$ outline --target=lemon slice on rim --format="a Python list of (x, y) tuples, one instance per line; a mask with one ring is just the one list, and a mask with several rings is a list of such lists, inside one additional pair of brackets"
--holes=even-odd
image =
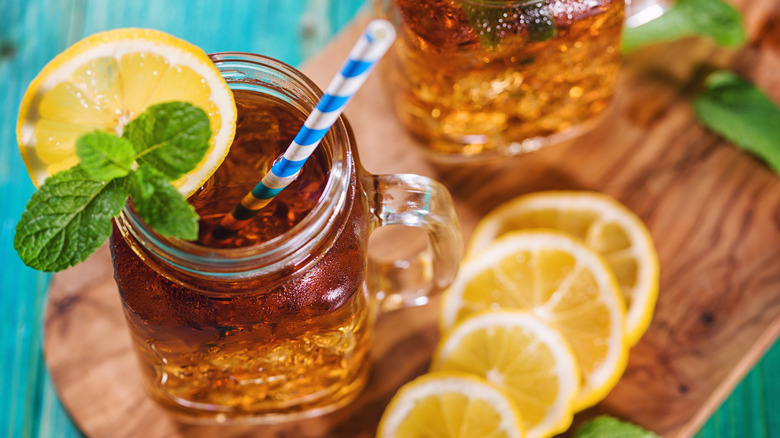
[(380, 421), (377, 432), (377, 438), (426, 438), (430, 437), (453, 438), (488, 437), (493, 438), (525, 438), (520, 412), (503, 392), (488, 382), (476, 376), (465, 373), (442, 372), (426, 374), (404, 385), (395, 395), (385, 410)]
[(555, 329), (530, 313), (522, 311), (499, 311), (483, 313), (466, 319), (454, 327), (439, 344), (431, 367), (432, 371), (458, 371), (477, 374), (504, 390), (522, 414), (527, 438), (543, 438), (565, 431), (571, 425), (573, 418), (573, 404), (580, 391), (580, 371), (574, 354), (564, 337)]
[(566, 232), (584, 240), (587, 245), (602, 254), (614, 272), (627, 304), (626, 335), (629, 345), (635, 345), (647, 329), (652, 319), (658, 295), (659, 269), (658, 257), (652, 237), (643, 222), (630, 210), (610, 196), (600, 193), (584, 191), (546, 191), (521, 196), (496, 208), (482, 219), (475, 230), (470, 241), (469, 253), (477, 252), (499, 236), (512, 230), (535, 228), (549, 228)]
[(209, 151), (195, 169), (173, 183), (183, 195), (188, 196), (196, 191), (216, 170), (227, 155), (235, 133), (236, 109), (232, 92), (209, 57), (199, 48), (187, 42), (156, 30), (128, 28), (107, 31), (90, 36), (76, 43), (50, 61), (30, 84), (21, 103), (17, 125), (17, 137), (22, 157), (34, 184), (39, 187), (48, 176), (71, 167), (80, 162), (75, 152), (75, 141), (82, 134), (96, 130), (121, 134), (123, 127), (151, 105), (169, 101), (185, 101), (202, 109), (208, 114), (212, 132)]
[(601, 256), (578, 240), (562, 232), (536, 230), (512, 232), (502, 236), (478, 253), (466, 259), (456, 279), (443, 295), (441, 324), (445, 333), (457, 322), (477, 313), (489, 310), (512, 309), (527, 310), (557, 329), (569, 343), (577, 359), (583, 379), (582, 387), (574, 406), (575, 411), (594, 405), (609, 393), (616, 384), (626, 367), (628, 351), (624, 336), (625, 306), (613, 274)]

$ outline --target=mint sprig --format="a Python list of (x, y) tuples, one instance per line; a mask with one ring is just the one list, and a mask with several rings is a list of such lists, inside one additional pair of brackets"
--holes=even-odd
[(590, 420), (577, 429), (573, 436), (575, 438), (660, 438), (660, 436), (652, 432), (646, 430), (637, 425), (616, 419), (609, 416), (603, 415)]
[[(780, 175), (780, 107), (755, 85), (729, 71), (716, 71), (707, 77), (703, 89), (692, 101), (693, 109), (699, 121), (705, 126), (742, 149), (751, 153), (767, 163), (774, 172)], [(623, 51), (629, 51), (647, 44), (663, 41), (669, 41), (690, 36), (707, 36), (720, 46), (739, 46), (745, 43), (747, 36), (740, 10), (723, 0), (678, 0), (673, 7), (656, 19), (632, 29), (626, 29), (623, 38)]]
[(111, 219), (118, 216), (131, 194), (139, 216), (161, 235), (189, 240), (197, 239), (198, 232), (198, 216), (194, 209), (170, 183), (196, 167), (207, 151), (211, 134), (207, 114), (202, 110), (185, 102), (170, 102), (152, 106), (126, 126), (122, 137), (99, 131), (83, 134), (76, 142), (76, 152), (80, 159), (80, 164), (49, 177), (31, 198), (16, 228), (14, 246), (23, 262), (34, 269), (51, 272), (61, 270), (81, 262), (101, 246), (111, 233)]
[(703, 36), (711, 39), (720, 46), (735, 47), (744, 44), (747, 38), (745, 29), (740, 11), (724, 0), (678, 0), (673, 6), (659, 17), (635, 28), (629, 28), (625, 30), (622, 42), (622, 51), (627, 52), (652, 43), (675, 40), (686, 37), (695, 36)]
[(780, 175), (780, 107), (776, 104), (754, 84), (737, 76), (733, 72), (719, 71), (709, 75), (705, 81), (705, 88), (693, 101), (694, 112), (700, 121), (711, 130), (743, 149), (757, 156), (766, 162), (776, 173)]

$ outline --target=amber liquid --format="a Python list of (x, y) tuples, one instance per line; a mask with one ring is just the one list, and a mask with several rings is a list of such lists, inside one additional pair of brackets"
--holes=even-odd
[(620, 0), (542, 0), (530, 2), (515, 1), (443, 0), (376, 0), (381, 14), (401, 25), (398, 40), (382, 65), (394, 104), (403, 124), (413, 133), (422, 138), (427, 147), (438, 157), (474, 156), (499, 150), (511, 154), (529, 151), (572, 135), (595, 119), (609, 103), (620, 62), (619, 42), (624, 16), (624, 2)]
[[(189, 420), (267, 422), (318, 414), (348, 402), (356, 395), (366, 379), (370, 321), (369, 298), (364, 285), (366, 209), (354, 208), (340, 237), (315, 266), (304, 272), (290, 272), (290, 279), (270, 287), (256, 282), (237, 286), (235, 293), (209, 294), (207, 281), (182, 286), (156, 273), (154, 257), (139, 257), (116, 230), (111, 243), (116, 279), (124, 304), (134, 343), (141, 364), (146, 390), (163, 406)], [(198, 193), (189, 199), (201, 216), (202, 237), (248, 192), (289, 144), (304, 121), (303, 115), (284, 103), (253, 92), (235, 91), (239, 116), (236, 137), (226, 161)], [(299, 178), (280, 194), (226, 246), (249, 246), (280, 236), (301, 220), (316, 205), (325, 185), (329, 167), (325, 154), (317, 153), (307, 162)], [(351, 195), (356, 203), (361, 191), (353, 189)]]

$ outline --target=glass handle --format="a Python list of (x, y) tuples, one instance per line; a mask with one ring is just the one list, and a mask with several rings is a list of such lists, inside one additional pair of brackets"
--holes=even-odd
[[(397, 225), (425, 230), (428, 238), (412, 239), (392, 237), (389, 245), (379, 247), (384, 256), (381, 261), (373, 256), (369, 262), (369, 284), (378, 297), (382, 311), (425, 304), (429, 297), (446, 288), (455, 279), (463, 253), (462, 235), (452, 199), (446, 188), (432, 179), (417, 174), (372, 175), (374, 191), (368, 199), (375, 219), (374, 228)], [(402, 255), (394, 253), (389, 247), (404, 249), (407, 254)]]

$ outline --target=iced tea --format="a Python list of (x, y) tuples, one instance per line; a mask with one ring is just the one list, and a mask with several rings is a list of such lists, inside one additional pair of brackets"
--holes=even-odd
[[(330, 409), (350, 399), (361, 388), (366, 377), (371, 318), (369, 297), (364, 285), (366, 249), (362, 236), (367, 228), (367, 209), (353, 208), (332, 247), (309, 270), (293, 266), (270, 280), (241, 281), (225, 286), (229, 292), (215, 292), (213, 280), (197, 279), (179, 282), (180, 275), (144, 253), (143, 247), (131, 248), (116, 229), (111, 242), (115, 274), (141, 365), (146, 390), (166, 407), (185, 416), (220, 421), (262, 417), (263, 421), (306, 411), (308, 416), (320, 409)], [(252, 187), (290, 143), (305, 119), (301, 112), (277, 99), (250, 91), (235, 90), (239, 121), (235, 140), (224, 163), (199, 192), (189, 199), (201, 217), (201, 239)], [(248, 247), (277, 238), (300, 222), (317, 204), (327, 180), (330, 164), (328, 157), (319, 152), (306, 163), (300, 176), (235, 237), (221, 246)], [(353, 182), (348, 199), (350, 204), (365, 202)]]
[(403, 124), (424, 142), (433, 158), (470, 158), (494, 155), (514, 155), (571, 137), (587, 128), (610, 102), (620, 62), (619, 43), (624, 17), (624, 0), (537, 0), (531, 1), (469, 0), (374, 0), (379, 15), (394, 22), (399, 29), (398, 38), (382, 67), (397, 112)]

